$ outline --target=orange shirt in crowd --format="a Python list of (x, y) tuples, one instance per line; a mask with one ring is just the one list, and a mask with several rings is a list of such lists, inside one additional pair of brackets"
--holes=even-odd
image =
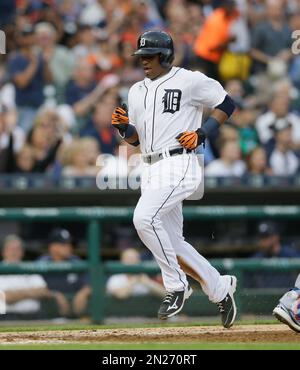
[(233, 20), (235, 20), (239, 15), (238, 11), (235, 11), (232, 15), (228, 16), (223, 8), (218, 8), (207, 18), (195, 42), (194, 47), (194, 51), (196, 55), (203, 58), (213, 62), (218, 63), (219, 62), (224, 51), (225, 50), (219, 47), (227, 43), (230, 36), (230, 26)]
[(99, 64), (100, 60), (104, 57), (100, 54), (98, 55), (96, 54), (92, 54), (88, 55), (87, 59), (89, 63), (97, 67), (96, 72), (96, 80), (99, 81), (107, 75), (115, 72), (120, 68), (122, 67), (123, 63), (122, 59), (118, 55), (114, 53), (112, 53), (105, 55), (109, 68), (105, 69), (101, 69), (101, 63)]

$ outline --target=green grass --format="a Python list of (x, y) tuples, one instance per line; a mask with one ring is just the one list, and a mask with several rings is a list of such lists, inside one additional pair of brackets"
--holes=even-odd
[(146, 350), (220, 350), (300, 350), (300, 343), (189, 343), (191, 344), (183, 343), (172, 344), (158, 343), (128, 344), (124, 343), (102, 344), (85, 344), (76, 343), (72, 344), (51, 344), (13, 345), (0, 345), (0, 350)]
[[(215, 322), (190, 322), (186, 323), (182, 322), (168, 322), (148, 323), (142, 324), (144, 323), (122, 323), (106, 325), (90, 325), (77, 323), (69, 324), (63, 324), (59, 325), (55, 324), (52, 325), (48, 323), (44, 325), (39, 324), (29, 323), (28, 326), (4, 326), (0, 327), (0, 333), (11, 332), (27, 332), (36, 331), (77, 330), (102, 330), (109, 329), (142, 328), (169, 327), (181, 327), (204, 326), (213, 326), (220, 325), (219, 321)], [(278, 324), (280, 323), (276, 320), (272, 319), (267, 320), (265, 319), (263, 320), (259, 320), (239, 321), (234, 325), (250, 325), (263, 324), (267, 325)]]

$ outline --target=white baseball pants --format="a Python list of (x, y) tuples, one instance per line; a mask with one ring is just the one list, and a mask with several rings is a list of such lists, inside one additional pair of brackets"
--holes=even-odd
[(217, 270), (188, 243), (183, 238), (183, 224), (182, 201), (193, 194), (201, 182), (202, 170), (194, 153), (189, 153), (165, 158), (151, 165), (146, 164), (142, 175), (142, 194), (135, 209), (133, 222), (140, 238), (153, 254), (161, 269), (164, 285), (167, 291), (181, 291), (186, 289), (188, 285), (186, 275), (179, 265), (179, 260), (183, 261), (188, 266), (200, 277), (200, 283), (203, 290), (208, 296), (209, 300), (216, 303), (222, 300), (228, 292), (231, 279), (227, 276), (221, 276)]

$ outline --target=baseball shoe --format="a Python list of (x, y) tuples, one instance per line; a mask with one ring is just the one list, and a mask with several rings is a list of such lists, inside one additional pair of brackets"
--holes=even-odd
[(230, 328), (233, 324), (235, 320), (237, 311), (235, 302), (234, 298), (234, 294), (236, 290), (237, 282), (237, 278), (234, 276), (230, 276), (231, 280), (231, 282), (228, 293), (227, 294), (223, 300), (217, 303), (218, 308), (221, 314), (222, 320), (222, 325), (226, 328)]
[(167, 292), (163, 300), (158, 312), (158, 318), (162, 320), (169, 318), (175, 315), (181, 311), (184, 305), (185, 301), (185, 300), (189, 298), (193, 292), (192, 288), (189, 285), (188, 287), (185, 291), (181, 291)]
[(286, 307), (284, 304), (280, 303), (274, 308), (273, 313), (273, 315), (281, 322), (287, 325), (294, 331), (298, 333), (300, 333), (300, 317), (294, 314), (294, 312)]

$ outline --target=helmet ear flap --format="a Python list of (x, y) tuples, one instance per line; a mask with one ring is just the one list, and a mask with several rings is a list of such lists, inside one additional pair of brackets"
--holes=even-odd
[(165, 64), (164, 66), (165, 62), (165, 57), (161, 52), (159, 55), (159, 61), (162, 67), (165, 67)]
[(160, 56), (160, 62), (161, 66), (165, 68), (169, 68), (174, 59), (174, 54), (172, 50), (166, 50), (162, 53), (161, 51)]

